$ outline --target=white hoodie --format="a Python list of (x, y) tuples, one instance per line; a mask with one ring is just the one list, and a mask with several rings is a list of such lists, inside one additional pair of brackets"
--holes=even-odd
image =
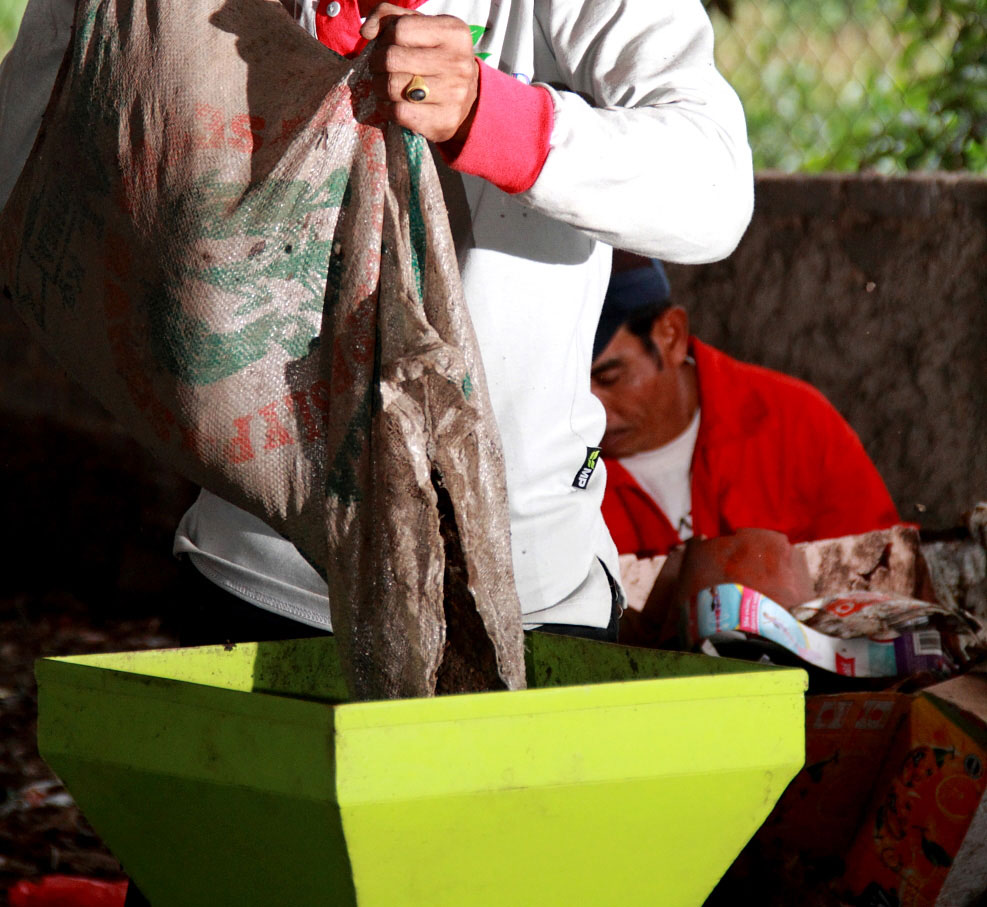
[[(447, 192), (467, 302), (475, 327), (506, 458), (515, 575), (527, 627), (546, 622), (604, 627), (610, 619), (611, 593), (600, 560), (618, 577), (617, 555), (599, 511), (605, 477), (601, 463), (582, 488), (575, 480), (605, 429), (605, 411), (590, 391), (591, 348), (610, 269), (610, 245), (674, 262), (699, 263), (725, 257), (734, 249), (752, 215), (753, 173), (740, 100), (714, 68), (712, 28), (699, 0), (425, 0), (421, 13), (454, 15), (483, 30), (475, 49), (488, 66), (549, 89), (555, 110), (548, 157), (531, 187), (513, 196), (477, 175), (461, 174), (463, 192)], [(261, 522), (205, 492), (179, 525), (174, 546), (214, 581), (248, 601), (315, 626), (330, 626), (324, 583), (292, 547)], [(0, 203), (5, 200), (37, 129), (41, 110), (7, 112), (18, 78), (45, 99), (55, 71), (23, 75), (40, 58), (57, 61), (66, 42), (71, 0), (31, 0), (19, 40), (0, 70), (0, 163)], [(314, 34), (315, 1), (298, 0), (299, 21)]]

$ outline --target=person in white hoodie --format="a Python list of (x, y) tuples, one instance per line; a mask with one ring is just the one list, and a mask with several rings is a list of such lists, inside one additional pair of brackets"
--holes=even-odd
[[(526, 628), (544, 626), (613, 639), (620, 602), (616, 550), (600, 513), (606, 471), (597, 457), (606, 413), (589, 389), (593, 340), (610, 272), (611, 246), (671, 262), (699, 263), (723, 258), (733, 250), (750, 220), (753, 201), (752, 165), (741, 102), (714, 67), (712, 27), (699, 0), (410, 0), (379, 6), (366, 0), (281, 0), (303, 27), (336, 52), (352, 56), (374, 37), (375, 86), (385, 115), (431, 140), (443, 179), (467, 301), (482, 355), (506, 461), (515, 576)], [(204, 491), (178, 526), (174, 549), (231, 596), (286, 620), (281, 636), (331, 629), (325, 583), (288, 542), (260, 521)], [(68, 38), (74, 6), (73, 0), (30, 0), (17, 41), (0, 68), (0, 205), (5, 201), (31, 147)]]

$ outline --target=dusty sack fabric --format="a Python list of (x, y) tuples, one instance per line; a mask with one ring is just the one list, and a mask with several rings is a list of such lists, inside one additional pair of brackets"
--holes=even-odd
[(63, 366), (89, 389), (138, 439), (184, 475), (259, 516), (287, 537), (328, 580), (332, 618), (355, 697), (380, 698), (524, 684), (521, 619), (512, 573), (502, 455), (462, 290), (438, 180), (426, 142), (396, 127), (375, 123), (365, 55), (355, 63), (334, 55), (298, 27), (277, 2), (266, 0), (79, 0), (74, 38), (30, 159), (0, 218), (0, 288)]

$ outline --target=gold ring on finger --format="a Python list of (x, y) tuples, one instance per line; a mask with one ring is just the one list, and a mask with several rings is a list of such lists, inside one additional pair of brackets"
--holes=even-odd
[(427, 84), (421, 76), (414, 74), (412, 78), (404, 89), (404, 95), (407, 100), (414, 103), (420, 103), (425, 101), (428, 97), (430, 92)]

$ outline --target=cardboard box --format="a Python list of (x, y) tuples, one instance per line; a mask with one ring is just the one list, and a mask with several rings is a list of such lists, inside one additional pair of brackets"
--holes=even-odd
[(838, 538), (799, 543), (794, 547), (804, 554), (816, 597), (849, 591), (882, 591), (908, 597), (921, 597), (922, 579), (919, 532), (915, 526), (901, 524), (886, 529)]
[(966, 907), (976, 902), (987, 889), (987, 674), (969, 673), (929, 688), (914, 697), (889, 749), (863, 821), (846, 858), (846, 869), (842, 886), (860, 907), (895, 905), (902, 907)]
[(862, 820), (885, 756), (897, 730), (907, 716), (911, 697), (905, 694), (876, 692), (815, 695), (806, 697), (806, 764), (789, 786), (758, 834), (762, 841), (773, 847), (776, 843), (810, 857), (842, 857), (850, 846)]

